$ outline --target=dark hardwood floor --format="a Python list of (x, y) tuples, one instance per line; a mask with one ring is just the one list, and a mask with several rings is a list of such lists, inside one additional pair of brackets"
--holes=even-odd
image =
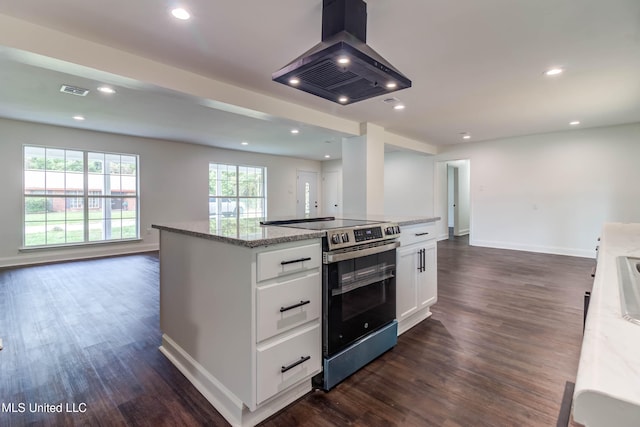
[[(289, 426), (555, 426), (563, 415), (562, 400), (567, 384), (575, 381), (582, 331), (582, 296), (591, 286), (590, 272), (594, 261), (589, 259), (470, 247), (464, 237), (438, 243), (439, 302), (433, 307), (433, 316), (401, 336), (397, 346), (329, 392), (314, 391), (263, 423), (264, 427)], [(0, 336), (5, 344), (0, 356), (0, 426), (62, 426), (69, 425), (108, 426), (222, 426), (228, 424), (157, 349), (160, 343), (157, 256), (145, 254), (0, 271)], [(63, 413), (45, 412), (35, 404), (63, 405)]]

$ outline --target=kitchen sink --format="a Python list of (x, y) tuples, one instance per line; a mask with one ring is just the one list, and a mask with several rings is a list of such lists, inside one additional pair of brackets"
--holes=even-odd
[(617, 260), (621, 301), (622, 314), (625, 319), (640, 325), (640, 258), (620, 256)]

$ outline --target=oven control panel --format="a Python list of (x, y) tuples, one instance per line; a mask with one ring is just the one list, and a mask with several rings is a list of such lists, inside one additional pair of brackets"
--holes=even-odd
[(330, 250), (339, 249), (366, 243), (380, 241), (398, 237), (400, 234), (400, 228), (398, 224), (394, 223), (380, 223), (380, 224), (369, 226), (354, 227), (342, 229), (333, 229), (327, 231), (327, 237), (328, 245)]
[(383, 237), (382, 227), (376, 226), (377, 227), (372, 227), (357, 229), (354, 230), (355, 241), (358, 242), (373, 240), (379, 239)]

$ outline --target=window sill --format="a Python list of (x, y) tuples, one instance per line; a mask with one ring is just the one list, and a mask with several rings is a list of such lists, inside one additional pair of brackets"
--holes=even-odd
[(94, 247), (106, 245), (112, 245), (125, 244), (138, 243), (144, 240), (140, 238), (136, 238), (134, 239), (112, 240), (108, 241), (88, 242), (55, 245), (37, 246), (22, 247), (18, 248), (18, 252), (32, 252), (52, 250), (69, 249), (76, 249), (88, 247)]

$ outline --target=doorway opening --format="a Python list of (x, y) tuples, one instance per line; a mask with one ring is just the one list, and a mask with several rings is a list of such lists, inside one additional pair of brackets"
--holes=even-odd
[(468, 240), (471, 234), (471, 208), (470, 185), (470, 159), (457, 160), (438, 162), (437, 169), (437, 188), (438, 193), (436, 211), (438, 216), (442, 218), (440, 222), (439, 239), (443, 240), (464, 237)]
[(318, 216), (317, 177), (317, 172), (303, 171), (298, 170), (297, 173), (297, 201), (296, 214), (298, 218), (310, 218)]

